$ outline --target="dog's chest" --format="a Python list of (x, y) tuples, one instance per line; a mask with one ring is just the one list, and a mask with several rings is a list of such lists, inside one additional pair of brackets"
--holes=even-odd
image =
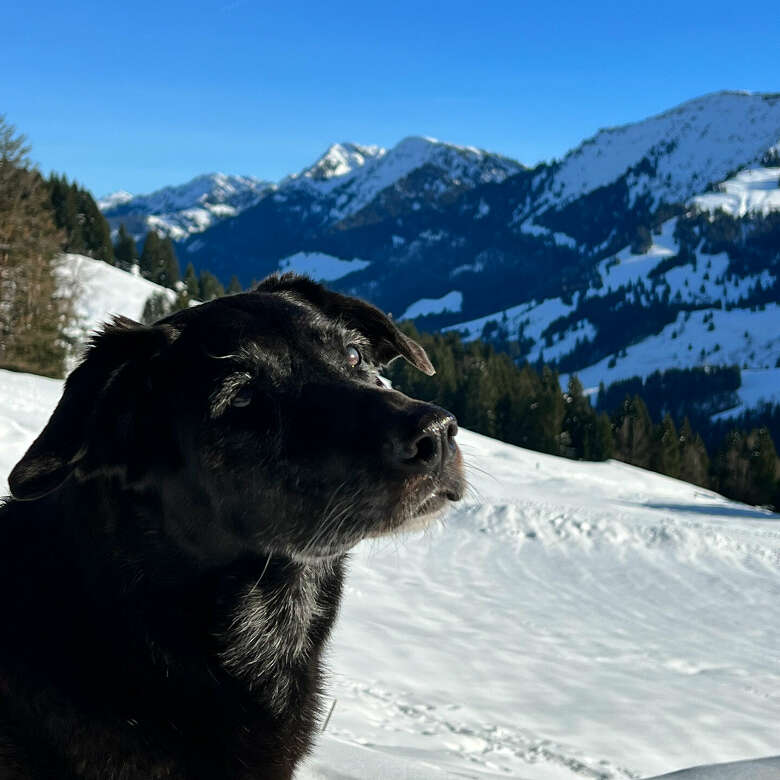
[(240, 678), (254, 691), (263, 689), (273, 712), (279, 716), (288, 707), (293, 696), (300, 695), (300, 672), (309, 664), (317, 645), (319, 633), (318, 628), (328, 617), (331, 609), (326, 596), (324, 584), (326, 573), (317, 567), (307, 566), (282, 585), (265, 589), (260, 581), (240, 595), (229, 627), (223, 636), (222, 663), (231, 674)]

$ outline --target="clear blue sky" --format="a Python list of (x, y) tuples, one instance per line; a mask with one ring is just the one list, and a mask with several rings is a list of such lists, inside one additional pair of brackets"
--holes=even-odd
[(0, 111), (28, 137), (41, 170), (65, 172), (99, 195), (121, 188), (140, 193), (214, 170), (277, 179), (312, 162), (334, 141), (348, 140), (391, 146), (406, 135), (421, 134), (501, 152), (528, 164), (560, 155), (601, 127), (640, 119), (703, 93), (724, 89), (780, 92), (780, 15), (776, 0), (739, 5), (719, 1), (515, 2), (319, 2), (240, 0), (176, 2), (31, 2), (4, 4), (0, 53)]

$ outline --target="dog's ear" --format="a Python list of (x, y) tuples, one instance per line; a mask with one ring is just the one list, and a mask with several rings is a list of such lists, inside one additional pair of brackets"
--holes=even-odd
[(259, 292), (275, 292), (288, 291), (305, 300), (318, 308), (329, 317), (340, 319), (366, 335), (371, 342), (376, 356), (381, 364), (386, 364), (400, 356), (427, 375), (435, 375), (435, 370), (423, 348), (416, 342), (402, 333), (389, 317), (376, 307), (362, 300), (331, 291), (307, 277), (291, 273), (271, 275), (261, 282), (256, 289)]
[(66, 380), (63, 395), (43, 430), (11, 472), (9, 482), (12, 496), (19, 500), (35, 500), (57, 489), (77, 467), (84, 463), (96, 438), (111, 436), (126, 414), (122, 396), (146, 390), (138, 380), (143, 373), (137, 369), (163, 350), (177, 334), (168, 326), (147, 327), (126, 318), (117, 317), (91, 340), (84, 359)]

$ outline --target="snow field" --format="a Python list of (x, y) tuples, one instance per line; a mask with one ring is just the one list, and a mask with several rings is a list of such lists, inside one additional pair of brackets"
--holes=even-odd
[(448, 312), (457, 312), (461, 310), (463, 298), (463, 294), (460, 291), (454, 290), (437, 299), (430, 299), (424, 298), (412, 303), (404, 312), (398, 320), (411, 319), (429, 314)]
[[(609, 383), (634, 376), (646, 377), (655, 371), (704, 365), (736, 364), (742, 368), (743, 385), (738, 392), (741, 405), (723, 414), (733, 415), (755, 406), (760, 401), (780, 402), (780, 384), (775, 366), (780, 358), (780, 306), (768, 303), (763, 310), (708, 308), (682, 313), (660, 332), (626, 348), (625, 354), (611, 355), (594, 364), (580, 368), (575, 372), (588, 392), (595, 392), (600, 382)], [(623, 286), (643, 281), (648, 289), (668, 283), (671, 299), (691, 304), (737, 303), (758, 281), (766, 287), (774, 282), (774, 277), (766, 271), (756, 276), (730, 279), (726, 277), (728, 258), (724, 253), (708, 255), (698, 251), (695, 264), (671, 268), (659, 277), (650, 278), (649, 273), (666, 258), (678, 254), (679, 248), (673, 236), (677, 219), (670, 219), (662, 225), (647, 253), (636, 255), (625, 249), (600, 263), (598, 269), (602, 282), (601, 287), (587, 289), (586, 297), (602, 296)], [(596, 335), (595, 327), (585, 318), (556, 336), (551, 346), (543, 342), (542, 333), (551, 323), (575, 310), (579, 294), (575, 294), (571, 304), (564, 303), (560, 297), (539, 302), (534, 301), (442, 329), (461, 331), (466, 339), (480, 338), (486, 323), (493, 321), (507, 328), (511, 337), (515, 339), (522, 324), (524, 337), (535, 342), (528, 355), (529, 362), (561, 358), (572, 350), (578, 340), (592, 340)], [(561, 376), (562, 387), (566, 388), (568, 373)]]
[(700, 195), (693, 198), (691, 202), (701, 210), (713, 212), (720, 209), (735, 217), (742, 217), (750, 213), (758, 213), (765, 215), (773, 211), (780, 211), (780, 167), (757, 167), (742, 171), (718, 185), (717, 192)]
[[(568, 461), (506, 445), (463, 430), (459, 437), (469, 469), (471, 494), (445, 521), (422, 534), (359, 545), (352, 556), (342, 611), (328, 653), (329, 695), (338, 700), (323, 742), (299, 778), (516, 777), (543, 780), (574, 778), (634, 778), (709, 762), (754, 758), (780, 752), (780, 668), (776, 651), (780, 643), (780, 518), (681, 482), (615, 462), (599, 464)], [(59, 395), (62, 382), (0, 371), (0, 468), (5, 476), (43, 425)]]
[(353, 272), (362, 270), (369, 266), (370, 262), (358, 259), (344, 260), (322, 253), (299, 252), (279, 261), (279, 269), (284, 272), (289, 271), (308, 275), (312, 278), (319, 281), (333, 281)]

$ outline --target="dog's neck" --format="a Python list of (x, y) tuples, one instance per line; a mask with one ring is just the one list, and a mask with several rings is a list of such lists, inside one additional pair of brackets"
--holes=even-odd
[(224, 646), (219, 655), (224, 667), (254, 691), (263, 690), (273, 712), (277, 715), (288, 709), (291, 700), (302, 693), (295, 690), (295, 669), (316, 661), (335, 617), (337, 607), (341, 578), (342, 561), (302, 564), (269, 557), (259, 579), (244, 589), (239, 595), (228, 626), (220, 635)]

